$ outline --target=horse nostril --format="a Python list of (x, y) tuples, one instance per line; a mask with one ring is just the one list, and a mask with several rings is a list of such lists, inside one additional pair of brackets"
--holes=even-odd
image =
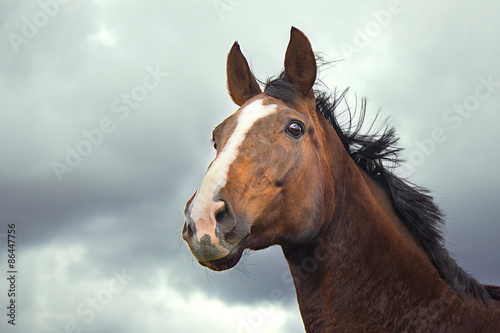
[(218, 211), (216, 211), (215, 215), (215, 219), (217, 223), (222, 223), (223, 219), (224, 219), (224, 215), (228, 214), (227, 213), (227, 208), (226, 203), (222, 201), (223, 205)]
[(182, 238), (186, 241), (187, 241), (189, 234), (188, 236), (187, 222), (185, 222), (182, 230)]
[(215, 220), (217, 225), (216, 229), (224, 235), (230, 232), (234, 228), (236, 221), (232, 212), (230, 205), (225, 201), (220, 201), (224, 204), (215, 212)]

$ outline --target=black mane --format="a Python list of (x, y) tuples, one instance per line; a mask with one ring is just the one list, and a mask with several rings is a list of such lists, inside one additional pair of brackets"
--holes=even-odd
[[(373, 131), (373, 123), (370, 127), (367, 134), (360, 133), (366, 115), (366, 100), (362, 98), (359, 111), (353, 110), (346, 104), (345, 97), (348, 89), (337, 95), (321, 89), (315, 89), (316, 108), (333, 127), (348, 153), (358, 166), (364, 170), (375, 182), (384, 188), (391, 201), (395, 212), (416, 240), (420, 247), (425, 251), (443, 279), (461, 298), (471, 296), (487, 304), (491, 298), (488, 292), (489, 286), (484, 286), (471, 277), (458, 265), (445, 248), (441, 229), (443, 225), (443, 215), (426, 189), (401, 178), (393, 173), (391, 165), (395, 166), (402, 162), (398, 155), (401, 150), (397, 145), (399, 139), (396, 135), (394, 128), (386, 126), (380, 130)], [(293, 87), (287, 80), (285, 74), (281, 73), (278, 77), (267, 81), (264, 92), (269, 96), (286, 101), (292, 101), (298, 97)], [(340, 126), (338, 119), (337, 110), (341, 102), (345, 103), (348, 121), (346, 125)], [(353, 121), (356, 116), (357, 120)]]

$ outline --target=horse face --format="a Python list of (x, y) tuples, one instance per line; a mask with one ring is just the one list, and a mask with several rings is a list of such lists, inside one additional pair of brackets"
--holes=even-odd
[[(215, 128), (213, 134), (217, 155), (210, 165), (198, 190), (186, 204), (183, 238), (188, 244), (195, 258), (203, 265), (215, 270), (222, 270), (234, 266), (239, 260), (244, 248), (259, 249), (275, 244), (290, 244), (308, 241), (318, 233), (321, 225), (317, 223), (325, 214), (322, 203), (325, 197), (324, 179), (325, 159), (320, 138), (322, 129), (315, 114), (315, 102), (312, 89), (316, 73), (315, 60), (308, 40), (299, 30), (293, 31), (285, 60), (286, 75), (297, 95), (292, 101), (284, 101), (262, 93), (236, 43), (228, 56), (228, 86), (231, 97), (240, 106), (239, 110)], [(296, 66), (304, 68), (304, 64), (290, 57), (290, 48), (295, 44), (301, 52), (294, 51), (293, 57), (309, 50), (305, 73), (295, 73)], [(300, 81), (293, 82), (293, 77), (299, 77)]]

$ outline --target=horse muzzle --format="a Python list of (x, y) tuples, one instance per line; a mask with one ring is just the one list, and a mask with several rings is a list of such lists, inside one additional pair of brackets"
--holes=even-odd
[(185, 212), (185, 222), (182, 233), (182, 237), (187, 243), (192, 253), (200, 264), (214, 270), (223, 270), (233, 267), (240, 259), (243, 249), (244, 234), (236, 231), (237, 220), (229, 204), (222, 200), (205, 200), (197, 198), (196, 194), (187, 202)]

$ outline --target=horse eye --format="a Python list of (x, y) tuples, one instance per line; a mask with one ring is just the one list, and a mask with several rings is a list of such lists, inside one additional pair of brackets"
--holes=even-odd
[(303, 133), (303, 125), (300, 123), (296, 121), (293, 121), (287, 126), (286, 131), (289, 134), (293, 137), (296, 138), (300, 137)]
[(216, 150), (217, 150), (217, 144), (215, 140), (216, 139), (212, 139), (213, 148)]

